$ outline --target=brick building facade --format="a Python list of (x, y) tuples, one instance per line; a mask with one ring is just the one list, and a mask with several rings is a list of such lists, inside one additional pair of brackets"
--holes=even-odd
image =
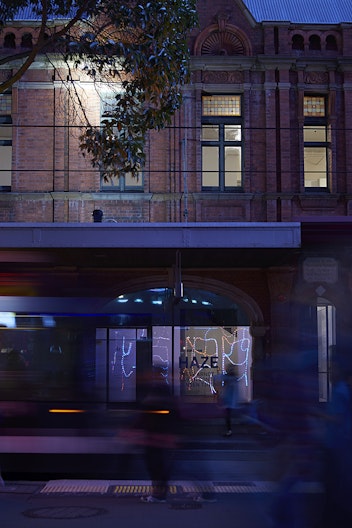
[[(40, 57), (8, 94), (2, 95), (0, 157), (3, 161), (0, 215), (4, 236), (2, 244), (2, 292), (9, 297), (27, 296), (28, 283), (35, 282), (32, 297), (78, 297), (105, 298), (141, 291), (148, 287), (174, 288), (176, 252), (182, 252), (182, 284), (187, 288), (210, 291), (232, 299), (246, 314), (253, 341), (253, 357), (257, 362), (288, 334), (299, 349), (313, 348), (318, 355), (321, 400), (327, 399), (328, 351), (349, 339), (351, 280), (350, 222), (352, 193), (351, 162), (352, 62), (352, 10), (345, 12), (337, 5), (337, 13), (322, 12), (320, 21), (310, 17), (309, 3), (291, 19), (276, 13), (268, 13), (259, 2), (202, 0), (198, 2), (199, 26), (188, 36), (191, 53), (191, 81), (184, 89), (184, 102), (169, 128), (149, 135), (146, 148), (147, 160), (139, 179), (122, 178), (104, 182), (101, 175), (80, 152), (78, 139), (80, 120), (69, 89), (73, 82), (86, 102), (86, 112), (97, 125), (110, 95), (110, 87), (93, 85), (78, 69), (70, 81), (57, 56)], [(144, 224), (170, 225), (189, 235), (169, 246), (164, 232), (157, 247), (142, 241)], [(35, 27), (20, 20), (0, 33), (0, 56), (11, 43), (20, 49), (24, 33), (35, 35)], [(29, 225), (35, 241), (11, 243), (11, 226)], [(281, 225), (300, 230), (300, 242), (275, 241)], [(140, 223), (135, 245), (119, 243), (125, 227)], [(25, 253), (34, 248), (45, 255), (44, 264), (28, 260)], [(49, 224), (57, 225), (57, 241), (42, 241)], [(204, 226), (209, 229), (209, 240), (196, 244), (197, 232)], [(83, 241), (71, 240), (70, 229), (80, 224)], [(103, 223), (91, 225), (93, 210), (103, 211)], [(230, 226), (233, 243), (216, 244), (217, 238), (225, 237)], [(266, 226), (272, 229), (258, 240), (253, 232)], [(115, 229), (116, 237), (104, 239), (104, 231)], [(97, 228), (102, 231), (101, 244), (93, 238)], [(8, 65), (0, 71), (2, 78), (8, 76)], [(246, 235), (235, 230), (252, 226)], [(16, 278), (9, 278), (9, 264)], [(323, 336), (325, 349), (319, 348)]]
[[(78, 144), (79, 121), (67, 78), (58, 60), (41, 57), (12, 90), (12, 162), (3, 183), (12, 193), (1, 195), (1, 220), (7, 222), (89, 222), (94, 208), (102, 209), (105, 217), (120, 222), (182, 222), (186, 218), (190, 222), (219, 221), (290, 221), (318, 215), (349, 216), (351, 194), (349, 148), (350, 137), (349, 120), (351, 71), (349, 59), (352, 43), (349, 24), (310, 25), (276, 21), (257, 24), (242, 2), (221, 2), (215, 6), (204, 0), (198, 5), (200, 24), (190, 37), (192, 75), (190, 84), (185, 87), (183, 107), (166, 130), (150, 134), (147, 149), (147, 161), (140, 179), (121, 191), (121, 181), (112, 186), (101, 181), (101, 174), (81, 155)], [(220, 181), (208, 186), (202, 167), (202, 124), (236, 121), (242, 132), (238, 149), (241, 155), (236, 182), (230, 170), (227, 184), (222, 182), (226, 168), (220, 169)], [(94, 124), (99, 122), (105, 98), (109, 96), (109, 88), (101, 86), (99, 90), (78, 70), (74, 70), (74, 82), (87, 103), (86, 111)], [(216, 97), (233, 95), (239, 98), (240, 114), (236, 116), (217, 116), (211, 108), (213, 119), (201, 115), (205, 95)], [(305, 171), (304, 153), (316, 148), (316, 159), (324, 155), (326, 166), (321, 165), (314, 185)], [(324, 107), (314, 123), (313, 113), (305, 116), (309, 98), (318, 100)], [(23, 30), (9, 28), (2, 33), (2, 50), (6, 53), (5, 40), (13, 30), (16, 46), (20, 49)], [(305, 124), (310, 120), (310, 127), (319, 126), (319, 138), (305, 139)], [(234, 144), (226, 145), (220, 140), (219, 149), (234, 148)], [(6, 68), (0, 74), (6, 78)], [(225, 157), (231, 165), (230, 154)]]

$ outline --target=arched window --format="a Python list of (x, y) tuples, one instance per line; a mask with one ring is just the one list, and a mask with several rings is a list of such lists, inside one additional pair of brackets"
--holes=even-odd
[(16, 47), (16, 41), (15, 34), (13, 33), (7, 33), (4, 38), (4, 48), (11, 49), (15, 49)]
[(329, 51), (337, 51), (337, 44), (335, 36), (331, 35), (328, 35), (326, 38), (326, 50)]
[(214, 31), (206, 38), (202, 45), (201, 52), (202, 55), (228, 56), (237, 55), (242, 55), (246, 54), (245, 46), (241, 39), (235, 34), (229, 31)]
[(30, 33), (26, 33), (22, 35), (21, 43), (21, 47), (24, 48), (31, 48), (33, 47), (32, 34)]
[(302, 35), (297, 34), (293, 36), (292, 41), (292, 49), (294, 50), (298, 50), (303, 51), (304, 49), (304, 39)]
[(314, 51), (321, 51), (321, 40), (319, 36), (317, 35), (311, 35), (309, 39), (309, 50)]

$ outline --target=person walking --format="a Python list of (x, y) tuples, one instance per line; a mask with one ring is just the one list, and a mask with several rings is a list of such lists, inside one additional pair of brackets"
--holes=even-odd
[(352, 524), (352, 508), (351, 504), (352, 484), (352, 454), (351, 450), (352, 440), (352, 410), (351, 367), (349, 363), (340, 358), (331, 362), (330, 370), (331, 388), (331, 393), (326, 420), (326, 435), (324, 465), (324, 477), (325, 491), (324, 512), (321, 527), (349, 528)]
[(231, 363), (227, 368), (225, 374), (221, 377), (220, 400), (225, 412), (225, 423), (226, 431), (224, 436), (229, 437), (233, 435), (233, 420), (238, 413), (239, 407), (239, 402), (238, 379), (236, 366)]
[(171, 474), (175, 450), (179, 447), (179, 427), (180, 429), (178, 406), (164, 377), (162, 367), (157, 366), (153, 368), (152, 377), (148, 392), (142, 403), (139, 424), (142, 429), (143, 433), (144, 454), (146, 466), (150, 476), (152, 485), (152, 490), (150, 495), (141, 497), (141, 501), (150, 503), (161, 502), (165, 502), (168, 494), (168, 485)]

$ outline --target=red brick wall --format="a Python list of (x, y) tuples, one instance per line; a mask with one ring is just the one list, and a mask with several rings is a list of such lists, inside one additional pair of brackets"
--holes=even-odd
[[(350, 123), (352, 118), (351, 74), (343, 65), (343, 56), (350, 57), (352, 52), (352, 29), (348, 26), (327, 29), (315, 28), (322, 41), (322, 51), (309, 51), (308, 42), (313, 30), (282, 24), (276, 28), (269, 24), (255, 26), (246, 13), (235, 2), (204, 0), (198, 3), (200, 24), (190, 34), (190, 51), (201, 49), (201, 41), (218, 28), (238, 34), (248, 51), (247, 55), (197, 56), (192, 63), (192, 81), (184, 90), (184, 105), (174, 117), (171, 126), (160, 132), (151, 132), (148, 143), (143, 192), (130, 195), (117, 192), (107, 195), (101, 190), (99, 173), (82, 154), (79, 147), (81, 118), (63, 80), (68, 73), (61, 69), (34, 67), (29, 70), (13, 91), (13, 173), (11, 194), (2, 195), (0, 217), (7, 221), (91, 222), (93, 208), (102, 208), (105, 218), (121, 222), (235, 221), (286, 221), (312, 215), (351, 215), (349, 196), (352, 192)], [(214, 193), (205, 195), (201, 189), (201, 151), (200, 146), (201, 96), (204, 91), (208, 93), (239, 93), (243, 95), (244, 146), (243, 192), (229, 194)], [(331, 188), (323, 197), (305, 194), (303, 184), (302, 137), (302, 97), (306, 91), (329, 95), (332, 137)], [(82, 98), (88, 119), (95, 124), (99, 124), (100, 102), (96, 89), (76, 69), (77, 90)], [(292, 50), (292, 37), (298, 31), (304, 38), (304, 51)], [(338, 48), (335, 52), (325, 50), (325, 38), (330, 33), (336, 37)]]

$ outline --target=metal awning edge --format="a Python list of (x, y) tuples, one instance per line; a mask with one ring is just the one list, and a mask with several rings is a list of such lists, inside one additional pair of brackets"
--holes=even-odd
[(86, 223), (66, 224), (58, 223), (42, 224), (38, 223), (32, 224), (24, 223), (0, 224), (0, 249), (23, 248), (33, 249), (60, 248), (156, 248), (299, 248), (301, 244), (301, 224), (297, 222), (288, 223), (276, 222), (241, 222), (239, 223), (145, 223), (141, 224), (133, 223), (124, 224), (108, 223)]

